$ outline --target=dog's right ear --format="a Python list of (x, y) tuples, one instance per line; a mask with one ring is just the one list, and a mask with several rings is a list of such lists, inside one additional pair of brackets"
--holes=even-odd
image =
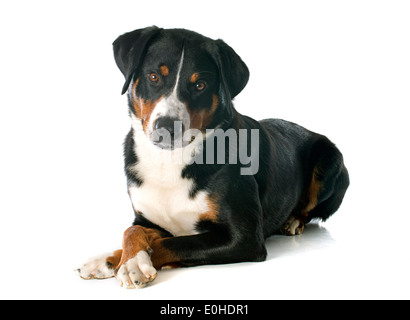
[(125, 77), (125, 83), (122, 90), (122, 95), (126, 92), (132, 79), (133, 74), (136, 72), (147, 50), (148, 44), (162, 29), (155, 26), (136, 30), (123, 34), (116, 39), (113, 44), (114, 53), (114, 57), (117, 65)]

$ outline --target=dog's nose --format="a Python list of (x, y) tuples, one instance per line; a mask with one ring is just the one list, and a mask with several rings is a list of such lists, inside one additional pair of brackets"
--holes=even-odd
[(177, 121), (177, 119), (166, 116), (162, 117), (160, 117), (156, 120), (155, 127), (156, 130), (162, 129), (167, 130), (172, 136), (174, 133), (174, 121)]

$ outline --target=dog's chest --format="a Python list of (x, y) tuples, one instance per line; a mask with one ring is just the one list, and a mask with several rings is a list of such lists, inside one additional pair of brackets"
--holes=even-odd
[(193, 199), (189, 197), (190, 192), (194, 185), (194, 180), (182, 178), (182, 171), (185, 166), (181, 163), (176, 163), (167, 157), (167, 151), (152, 149), (150, 145), (148, 149), (140, 147), (137, 153), (139, 156), (139, 161), (134, 167), (143, 182), (140, 186), (133, 184), (129, 185), (128, 191), (135, 211), (142, 213), (145, 218), (176, 236), (197, 234), (195, 228), (200, 216), (209, 210), (207, 199), (208, 195), (205, 191), (199, 191)]
[(189, 190), (186, 185), (175, 186), (171, 188), (160, 187), (154, 184), (144, 183), (141, 187), (133, 186), (129, 188), (130, 197), (135, 211), (142, 213), (145, 218), (176, 236), (197, 234), (195, 227), (201, 214), (205, 213), (208, 209), (206, 201), (206, 195), (204, 192), (198, 193), (195, 199), (189, 199), (188, 194)]

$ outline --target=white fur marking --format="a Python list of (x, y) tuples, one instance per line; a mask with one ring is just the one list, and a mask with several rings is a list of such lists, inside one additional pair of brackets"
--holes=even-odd
[[(293, 235), (293, 236), (301, 233), (300, 229), (298, 232), (298, 229), (301, 225), (301, 221), (296, 218), (292, 216), (290, 216), (284, 226), (283, 229), (287, 235)], [(303, 229), (303, 225), (302, 223), (302, 227)]]
[(84, 279), (88, 280), (93, 279), (105, 279), (109, 278), (114, 277), (114, 270), (108, 267), (106, 260), (108, 257), (113, 256), (113, 252), (105, 254), (95, 258), (91, 259), (80, 268), (76, 270), (79, 276)]
[(142, 288), (155, 279), (157, 275), (157, 271), (153, 266), (150, 258), (147, 252), (143, 251), (139, 251), (135, 258), (130, 259), (124, 264), (122, 265), (117, 274), (117, 280), (120, 282), (121, 286), (128, 288), (126, 289)]
[(138, 264), (141, 271), (147, 278), (151, 278), (153, 276), (157, 273), (153, 265), (150, 257), (146, 251), (141, 251), (137, 254), (136, 259), (137, 259), (139, 264)]
[(202, 147), (202, 139), (197, 139), (184, 148), (178, 148), (174, 150), (163, 150), (153, 145), (145, 135), (142, 129), (140, 121), (134, 116), (132, 116), (132, 125), (134, 129), (135, 152), (139, 160), (137, 164), (127, 168), (136, 171), (142, 179), (143, 183), (140, 187), (131, 183), (128, 190), (134, 208), (136, 212), (142, 212), (147, 219), (177, 236), (198, 234), (194, 227), (198, 221), (199, 216), (209, 210), (206, 199), (208, 194), (204, 191), (199, 191), (194, 199), (190, 199), (189, 195), (194, 183), (191, 179), (182, 179), (182, 170), (190, 160)]
[(148, 125), (148, 137), (153, 132), (154, 128), (154, 124), (157, 119), (162, 116), (167, 116), (178, 119), (182, 121), (185, 128), (188, 129), (190, 128), (190, 119), (188, 111), (187, 111), (184, 103), (178, 99), (177, 92), (179, 86), (180, 74), (182, 69), (184, 58), (184, 51), (183, 49), (179, 65), (174, 88), (170, 96), (161, 99), (157, 104), (152, 112)]

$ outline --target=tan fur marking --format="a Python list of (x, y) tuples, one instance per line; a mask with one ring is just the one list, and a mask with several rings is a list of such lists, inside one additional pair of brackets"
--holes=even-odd
[(143, 129), (145, 133), (149, 122), (150, 117), (156, 105), (161, 98), (158, 100), (153, 102), (150, 100), (141, 99), (141, 104), (142, 106), (141, 111), (142, 109), (141, 119), (143, 122)]
[(206, 199), (209, 209), (209, 210), (204, 213), (200, 215), (199, 220), (203, 220), (202, 221), (206, 220), (211, 221), (215, 223), (217, 222), (219, 213), (219, 205), (216, 200), (209, 196)]
[(169, 70), (167, 66), (166, 65), (162, 65), (160, 68), (160, 73), (161, 71), (162, 76), (168, 76), (169, 74)]
[(193, 73), (190, 79), (191, 84), (192, 83), (196, 83), (197, 82), (199, 78), (199, 74), (198, 73), (194, 73), (194, 75)]
[(219, 99), (217, 95), (215, 94), (213, 94), (213, 100), (210, 112), (209, 113), (213, 115), (215, 112), (217, 108), (219, 103)]
[(154, 101), (147, 99), (143, 99), (137, 96), (136, 93), (136, 89), (138, 85), (139, 81), (139, 77), (135, 82), (132, 87), (133, 107), (135, 111), (137, 118), (141, 120), (143, 122), (143, 126), (144, 132), (146, 132), (147, 126), (151, 115), (156, 105), (163, 97), (162, 95), (158, 100)]
[(217, 95), (213, 93), (211, 109), (207, 110), (203, 109), (198, 112), (196, 112), (192, 111), (187, 105), (187, 109), (190, 115), (191, 122), (190, 127), (193, 128), (203, 131), (211, 124), (213, 120), (213, 116), (217, 108), (219, 103), (219, 99)]
[(138, 78), (135, 82), (132, 87), (132, 90), (133, 106), (137, 116), (137, 118), (141, 119), (141, 110), (138, 98), (136, 95), (136, 89), (138, 85), (140, 79)]
[(106, 261), (110, 266), (110, 268), (115, 269), (116, 269), (120, 262), (122, 255), (123, 250), (119, 249), (121, 250), (118, 250), (114, 251), (113, 256), (108, 257), (107, 256)]
[(307, 217), (309, 212), (315, 208), (318, 202), (318, 196), (321, 188), (321, 184), (317, 179), (317, 177), (318, 171), (316, 167), (313, 172), (312, 178), (308, 191), (308, 203), (306, 207), (302, 212), (303, 216)]
[(158, 230), (137, 226), (132, 226), (125, 231), (123, 239), (123, 247), (121, 259), (116, 268), (116, 273), (121, 266), (129, 260), (133, 258), (141, 251), (152, 252), (151, 258), (154, 268), (160, 269), (164, 266), (170, 265), (176, 267), (179, 260), (173, 253), (163, 247), (162, 242), (165, 238), (161, 238), (161, 234)]
[(158, 270), (163, 268), (165, 267), (176, 268), (180, 267), (180, 263), (179, 265), (180, 259), (175, 254), (164, 247), (162, 243), (165, 240), (171, 238), (161, 238), (163, 239), (158, 239), (153, 242), (151, 246), (153, 251), (151, 257), (152, 262), (154, 267)]
[(164, 96), (161, 96), (158, 100), (154, 101), (148, 99), (144, 99), (137, 97), (133, 97), (134, 103), (134, 109), (136, 113), (138, 120), (139, 118), (142, 122), (144, 132), (146, 132), (147, 127), (150, 119), (150, 117), (154, 109), (157, 104)]

